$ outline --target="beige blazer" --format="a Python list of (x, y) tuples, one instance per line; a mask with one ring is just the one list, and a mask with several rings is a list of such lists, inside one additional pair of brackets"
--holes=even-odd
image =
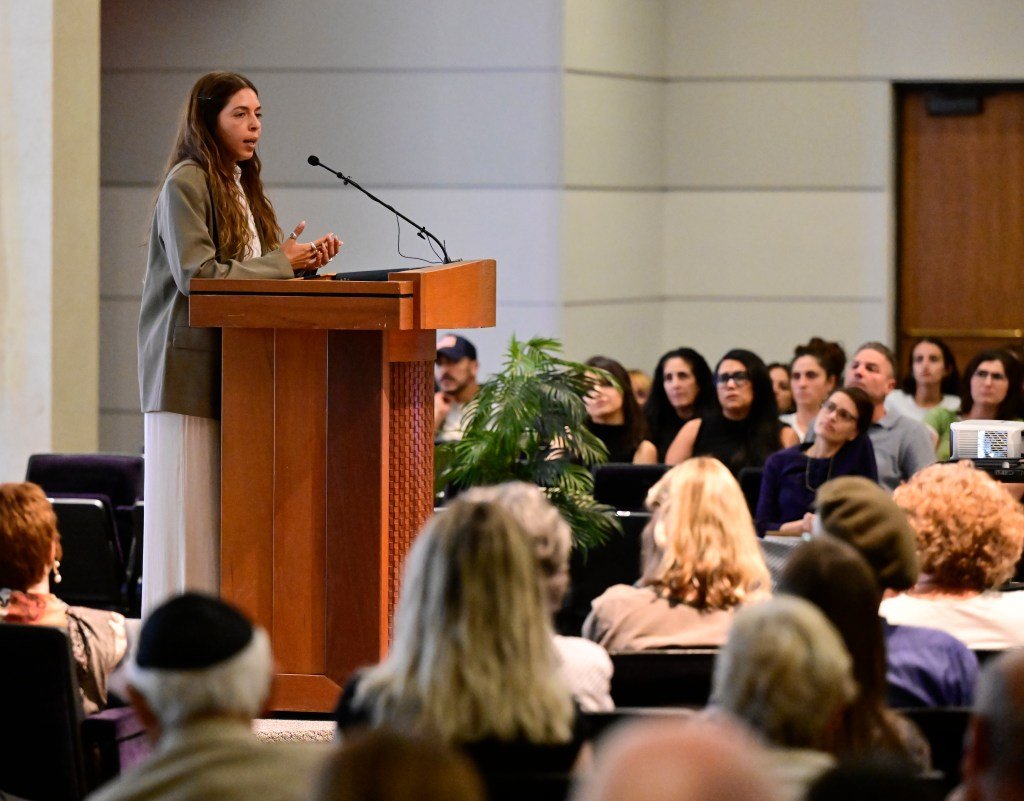
[(189, 281), (193, 278), (292, 278), (294, 274), (287, 258), (279, 248), (254, 259), (221, 261), (211, 234), (215, 225), (211, 196), (204, 171), (195, 162), (183, 161), (171, 169), (163, 185), (153, 215), (138, 331), (138, 366), (142, 412), (163, 411), (215, 419), (220, 417), (220, 366), (221, 338), (219, 329), (193, 328), (188, 325)]

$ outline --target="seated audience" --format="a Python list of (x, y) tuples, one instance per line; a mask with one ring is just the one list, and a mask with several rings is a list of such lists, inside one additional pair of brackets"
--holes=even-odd
[(795, 408), (792, 414), (780, 414), (780, 420), (794, 429), (800, 441), (805, 441), (812, 428), (813, 421), (823, 403), (837, 387), (842, 377), (846, 361), (845, 353), (838, 343), (826, 341), (814, 336), (807, 344), (796, 347), (790, 366), (790, 382)]
[(950, 430), (952, 423), (962, 420), (1019, 420), (1023, 414), (1021, 384), (1022, 372), (1020, 363), (1007, 351), (994, 349), (981, 351), (971, 359), (964, 371), (959, 402), (959, 415), (955, 409), (941, 407), (931, 410), (924, 418), (924, 422), (936, 431), (938, 438), (936, 456), (939, 461), (950, 460)]
[(986, 665), (979, 682), (977, 699), (967, 733), (962, 768), (963, 782), (959, 792), (949, 797), (969, 801), (1024, 801), (1024, 652), (1017, 650), (1003, 655)]
[(404, 734), (421, 735), (461, 747), (484, 777), (510, 773), (562, 773), (572, 769), (584, 742), (583, 723), (558, 668), (549, 614), (537, 573), (536, 560), (527, 539), (512, 517), (497, 504), (457, 499), (428, 521), (409, 552), (395, 623), (394, 638), (384, 662), (356, 673), (347, 683), (334, 715), (343, 737), (360, 728), (388, 726)]
[(309, 797), (313, 777), (329, 750), (318, 744), (265, 744), (252, 731), (252, 720), (266, 707), (274, 669), (268, 635), (231, 606), (210, 596), (190, 593), (175, 597), (155, 609), (143, 623), (137, 651), (129, 663), (127, 679), (132, 703), (156, 747), (149, 758), (96, 791), (89, 801), (202, 801), (219, 798), (228, 801), (257, 798), (301, 801)]
[(646, 426), (639, 406), (633, 393), (628, 373), (618, 361), (601, 356), (595, 356), (586, 361), (586, 366), (599, 368), (612, 376), (614, 383), (601, 376), (584, 399), (588, 416), (587, 426), (604, 444), (608, 450), (608, 462), (642, 463), (651, 464), (656, 463), (656, 448), (645, 436)]
[(685, 423), (668, 450), (666, 463), (677, 464), (693, 456), (713, 456), (723, 463), (736, 475), (745, 467), (761, 467), (769, 455), (782, 448), (798, 444), (795, 432), (780, 422), (770, 378), (762, 360), (753, 352), (738, 349), (727, 352), (715, 368), (715, 378), (720, 411)]
[(686, 422), (704, 416), (718, 407), (713, 374), (703, 356), (691, 348), (683, 347), (665, 353), (659, 360), (652, 379), (651, 394), (643, 408), (651, 441), (656, 445), (658, 462), (664, 462), (668, 448)]
[(27, 483), (0, 483), (0, 622), (51, 626), (67, 630), (86, 715), (106, 708), (108, 701), (107, 679), (125, 655), (128, 645), (125, 619), (120, 613), (67, 605), (50, 591), (50, 575), (57, 584), (61, 579), (59, 570), (62, 553), (55, 512), (43, 491), (38, 485)]
[(612, 651), (720, 644), (725, 641), (737, 607), (770, 595), (770, 577), (759, 548), (751, 517), (738, 482), (719, 461), (708, 458), (695, 458), (669, 471), (650, 491), (647, 502), (653, 509), (653, 518), (644, 533), (644, 566), (638, 586), (614, 585), (592, 602), (592, 610), (583, 626), (583, 635)]
[(891, 623), (933, 626), (949, 632), (973, 649), (995, 650), (1024, 645), (1024, 592), (999, 592), (999, 587), (1012, 576), (1024, 544), (1024, 512), (1006, 489), (989, 476), (966, 463), (937, 465), (922, 471), (894, 494), (894, 500), (903, 508), (916, 535), (922, 574), (915, 586), (900, 595), (883, 600), (880, 613)]
[(886, 411), (906, 416), (917, 420), (924, 420), (925, 415), (935, 409), (943, 409), (956, 413), (960, 407), (959, 388), (960, 381), (954, 355), (948, 345), (941, 339), (926, 337), (917, 341), (911, 351), (908, 369), (900, 388), (894, 390), (886, 397), (885, 404)]
[[(886, 492), (875, 483), (861, 477), (845, 477), (830, 481), (818, 491), (815, 532), (820, 530), (849, 544), (859, 552), (871, 569), (881, 590), (899, 592), (913, 587), (920, 575), (915, 536), (903, 512)], [(934, 628), (892, 624), (881, 618), (887, 662), (887, 700), (891, 707), (949, 707), (968, 706), (972, 703), (978, 674), (978, 661), (974, 653), (952, 635)]]
[(598, 747), (594, 770), (579, 784), (572, 801), (778, 801), (779, 797), (766, 772), (767, 758), (762, 747), (743, 729), (729, 721), (690, 720), (684, 723), (677, 721), (650, 719), (624, 725), (602, 740)]
[(874, 405), (873, 422), (868, 431), (875, 453), (879, 483), (891, 491), (919, 470), (935, 461), (932, 436), (927, 427), (920, 422), (885, 409), (885, 399), (895, 387), (896, 360), (889, 348), (879, 342), (867, 342), (857, 350), (847, 370), (845, 386), (859, 388), (865, 391)]
[(466, 406), (479, 390), (477, 378), (479, 368), (476, 348), (470, 341), (459, 335), (447, 334), (437, 342), (435, 369), (434, 426), (435, 443), (457, 441), (463, 437), (463, 417)]
[(810, 533), (814, 500), (817, 489), (835, 476), (858, 475), (877, 481), (877, 470), (872, 445), (866, 433), (871, 422), (873, 406), (866, 394), (857, 388), (841, 388), (833, 393), (821, 408), (814, 422), (815, 439), (811, 442), (794, 446), (772, 454), (765, 463), (756, 513), (756, 523), (759, 536), (776, 531), (786, 534)]
[(642, 370), (637, 368), (633, 368), (628, 370), (631, 385), (633, 392), (638, 404), (642, 408), (646, 402), (650, 395), (651, 387), (651, 377)]
[(804, 598), (819, 608), (839, 632), (853, 661), (853, 675), (858, 687), (856, 696), (847, 708), (838, 731), (837, 750), (843, 759), (862, 759), (883, 754), (904, 760), (921, 772), (930, 768), (930, 748), (924, 737), (911, 721), (889, 708), (886, 703), (886, 654), (881, 622), (878, 615), (881, 592), (869, 567), (857, 551), (837, 538), (824, 536), (802, 545), (793, 553), (783, 573), (778, 591)]
[(768, 774), (785, 799), (802, 799), (809, 784), (835, 764), (835, 732), (856, 692), (851, 660), (839, 634), (818, 609), (804, 599), (782, 596), (740, 610), (726, 643), (715, 661), (712, 690), (712, 705), (746, 723), (771, 747), (772, 767)]
[[(510, 482), (493, 487), (473, 488), (462, 495), (467, 500), (496, 503), (509, 513), (529, 539), (535, 556), (549, 613), (552, 617), (561, 606), (569, 587), (569, 559), (572, 546), (571, 528), (538, 487), (522, 482)], [(609, 690), (614, 667), (606, 650), (586, 638), (555, 635), (554, 642), (564, 678), (581, 709), (586, 712), (607, 711), (615, 708)]]
[(781, 416), (795, 412), (794, 400), (791, 385), (791, 377), (789, 367), (781, 362), (771, 362), (767, 367), (772, 383), (778, 411)]
[(487, 797), (479, 775), (467, 757), (445, 744), (429, 738), (403, 735), (384, 729), (377, 729), (347, 742), (328, 758), (316, 781), (312, 801), (441, 801), (484, 801)]

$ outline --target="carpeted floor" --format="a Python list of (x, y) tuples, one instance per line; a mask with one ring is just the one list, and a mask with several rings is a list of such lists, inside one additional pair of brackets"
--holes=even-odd
[(328, 743), (333, 741), (336, 725), (333, 721), (285, 719), (256, 719), (253, 724), (253, 730), (260, 739), (266, 742), (307, 742)]

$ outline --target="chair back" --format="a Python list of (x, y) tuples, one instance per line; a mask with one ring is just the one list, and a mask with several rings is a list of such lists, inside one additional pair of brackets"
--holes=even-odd
[(712, 647), (666, 649), (610, 653), (614, 669), (611, 685), (611, 694), (616, 707), (680, 706), (698, 708), (705, 706), (710, 698), (714, 663), (719, 649)]
[(760, 489), (762, 481), (763, 471), (763, 467), (743, 467), (739, 473), (737, 479), (743, 493), (751, 515), (755, 516), (760, 493)]
[(80, 732), (82, 708), (68, 637), (62, 630), (52, 627), (11, 624), (0, 624), (0, 686), (6, 688), (4, 701), (0, 706), (0, 727), (5, 733), (0, 751), (0, 791), (34, 801), (77, 801), (86, 794), (87, 784)]
[(123, 594), (124, 568), (116, 549), (114, 524), (109, 507), (99, 500), (74, 498), (51, 498), (57, 518), (63, 552), (60, 570), (63, 581), (51, 585), (51, 590), (66, 603), (127, 612)]
[(952, 707), (942, 708), (911, 708), (898, 710), (906, 717), (915, 723), (927, 739), (931, 748), (932, 764), (934, 769), (942, 772), (950, 789), (960, 784), (961, 774), (960, 765), (963, 752), (964, 739), (971, 713), (969, 708)]
[(663, 464), (643, 464), (607, 463), (594, 467), (594, 497), (597, 502), (609, 505), (620, 511), (646, 512), (645, 502), (648, 491), (671, 467)]
[(102, 454), (35, 454), (29, 457), (25, 480), (38, 484), (48, 494), (104, 495), (114, 507), (130, 507), (143, 496), (143, 457), (132, 455)]

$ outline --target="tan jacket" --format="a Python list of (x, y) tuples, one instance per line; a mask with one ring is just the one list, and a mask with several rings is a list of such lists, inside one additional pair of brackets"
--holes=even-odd
[(163, 411), (215, 419), (220, 417), (220, 367), (221, 335), (219, 329), (192, 328), (188, 324), (188, 304), (189, 282), (192, 278), (292, 278), (294, 274), (287, 258), (279, 248), (247, 261), (221, 261), (211, 232), (215, 229), (214, 211), (205, 172), (194, 162), (184, 161), (172, 168), (159, 195), (154, 212), (149, 244), (148, 265), (143, 289), (138, 338), (138, 365), (142, 412)]

